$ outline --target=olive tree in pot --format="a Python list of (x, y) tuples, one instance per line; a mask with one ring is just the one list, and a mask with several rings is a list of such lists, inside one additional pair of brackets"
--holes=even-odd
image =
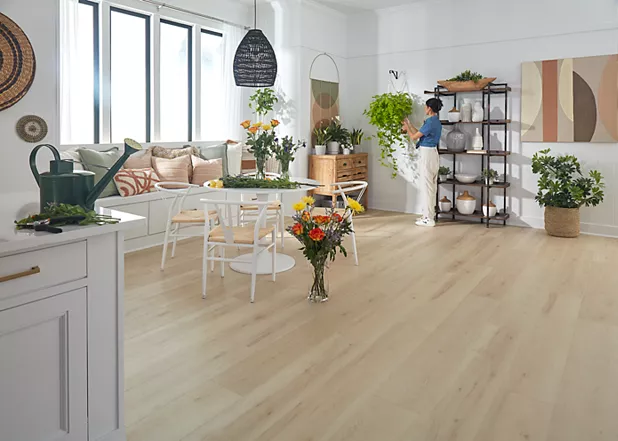
[(580, 217), (579, 208), (583, 206), (596, 206), (602, 202), (604, 197), (603, 189), (604, 187), (603, 178), (600, 172), (595, 170), (590, 171), (587, 177), (583, 174), (580, 163), (576, 157), (572, 155), (550, 156), (550, 149), (545, 149), (534, 154), (532, 160), (532, 170), (534, 174), (539, 174), (538, 192), (535, 198), (539, 205), (545, 208), (545, 229), (549, 235), (561, 237), (578, 237), (580, 230)]

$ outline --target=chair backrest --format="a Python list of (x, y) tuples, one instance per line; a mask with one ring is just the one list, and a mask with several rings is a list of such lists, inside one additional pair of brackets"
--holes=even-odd
[[(281, 174), (272, 172), (265, 172), (265, 176), (266, 178), (277, 179), (281, 177)], [(252, 196), (247, 199), (245, 194), (241, 194), (241, 200), (245, 200), (245, 201), (249, 200), (254, 201), (257, 197), (256, 195)], [(255, 176), (257, 172), (250, 172), (248, 173), (244, 173), (243, 176)], [(282, 194), (279, 193), (275, 194), (275, 199), (280, 201), (281, 199), (281, 195)]]
[[(234, 244), (233, 223), (231, 216), (232, 208), (236, 206), (239, 210), (244, 201), (234, 201), (207, 199), (199, 199), (204, 205), (204, 212), (207, 213), (212, 210), (216, 212), (219, 222), (219, 227), (222, 229), (225, 240), (227, 244)], [(258, 212), (254, 227), (254, 243), (257, 243), (259, 239), (259, 231), (262, 224), (265, 220), (269, 203), (268, 201), (253, 201), (252, 204), (257, 206)], [(205, 224), (205, 237), (209, 237), (210, 233), (210, 226), (207, 221)]]
[(347, 182), (339, 182), (331, 184), (331, 188), (333, 188), (331, 191), (334, 195), (341, 196), (344, 202), (344, 206), (347, 207), (348, 203), (347, 198), (350, 197), (350, 194), (358, 192), (355, 199), (360, 202), (368, 186), (368, 182), (364, 181), (349, 181)]
[(155, 184), (155, 188), (162, 196), (166, 194), (175, 196), (174, 197), (169, 207), (168, 214), (168, 223), (174, 215), (182, 211), (185, 200), (192, 190), (201, 187), (198, 185), (179, 182), (160, 182)]

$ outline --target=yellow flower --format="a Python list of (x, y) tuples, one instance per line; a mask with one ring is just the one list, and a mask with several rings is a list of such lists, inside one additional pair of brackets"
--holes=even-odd
[(246, 120), (242, 122), (241, 125), (244, 129), (248, 129), (250, 127), (251, 123), (251, 121), (250, 120)]
[(250, 126), (253, 128), (260, 128), (262, 126), (262, 122), (257, 122), (252, 125)]
[(348, 204), (348, 205), (353, 212), (356, 213), (361, 213), (365, 210), (363, 206), (357, 201), (349, 197), (347, 198)]
[(272, 130), (272, 126), (270, 124), (266, 124), (262, 126), (262, 128), (264, 131), (268, 131)]
[(293, 209), (298, 212), (299, 211), (301, 211), (305, 209), (306, 205), (304, 202), (298, 202), (293, 205)]
[(308, 205), (313, 205), (315, 204), (315, 200), (313, 197), (309, 196), (306, 196), (301, 199), (301, 201), (304, 203)]

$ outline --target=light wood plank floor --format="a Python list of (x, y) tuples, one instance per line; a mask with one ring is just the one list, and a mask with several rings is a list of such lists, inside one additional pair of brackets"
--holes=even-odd
[(510, 227), (486, 229), (478, 225), (449, 225), (427, 230), (414, 226), (412, 216), (372, 211), (356, 220), (361, 266), (355, 267), (351, 258), (339, 258), (330, 271), (331, 299), (327, 304), (311, 305), (304, 300), (311, 276), (294, 239), (287, 239), (285, 252), (297, 257), (297, 266), (272, 283), (266, 275), (258, 279), (256, 304), (249, 304), (249, 277), (227, 270), (225, 279), (219, 279), (218, 268), (210, 280), (208, 300), (200, 298), (201, 241), (180, 242), (177, 254), (163, 273), (159, 271), (160, 247), (126, 256), (126, 422), (129, 441), (224, 441), (429, 441), (606, 441), (618, 439), (618, 240), (586, 236), (572, 240), (547, 237), (543, 231)]

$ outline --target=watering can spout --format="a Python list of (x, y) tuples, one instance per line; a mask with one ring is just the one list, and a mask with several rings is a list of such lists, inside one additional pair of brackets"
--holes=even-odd
[(141, 150), (142, 146), (132, 139), (126, 138), (124, 141), (124, 153), (93, 188), (86, 198), (86, 206), (92, 207), (99, 196), (115, 175), (121, 168), (129, 157), (131, 155)]

